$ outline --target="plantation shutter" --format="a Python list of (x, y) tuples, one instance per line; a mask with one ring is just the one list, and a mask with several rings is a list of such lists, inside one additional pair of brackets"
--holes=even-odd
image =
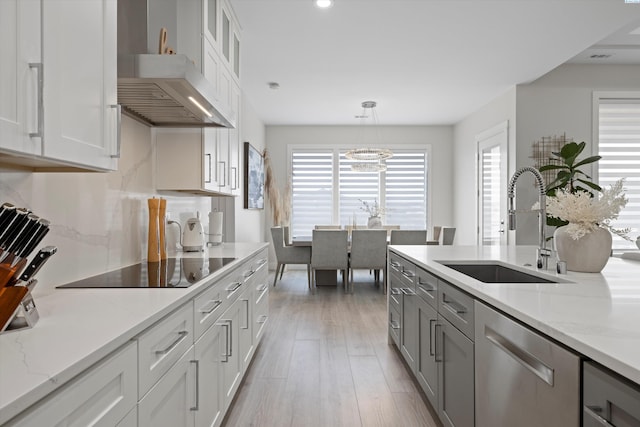
[(426, 229), (427, 221), (427, 183), (426, 156), (425, 152), (396, 152), (393, 157), (387, 160), (387, 170), (385, 174), (385, 204), (386, 210), (385, 223), (401, 225), (401, 229)]
[(292, 153), (292, 203), (291, 236), (311, 236), (311, 232), (316, 224), (333, 224), (333, 154), (331, 150), (315, 150), (313, 151), (297, 151)]
[[(603, 157), (598, 163), (598, 182), (601, 187), (608, 187), (620, 178), (625, 178), (626, 195), (628, 202), (616, 221), (611, 224), (614, 228), (629, 228), (633, 231), (628, 235), (634, 240), (640, 233), (640, 99), (601, 99), (599, 105), (599, 133), (598, 154)], [(637, 249), (634, 243), (613, 235), (613, 250)]]

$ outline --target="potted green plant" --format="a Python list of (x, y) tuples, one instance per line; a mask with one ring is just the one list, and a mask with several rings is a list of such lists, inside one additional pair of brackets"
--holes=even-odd
[[(571, 142), (562, 146), (559, 152), (552, 152), (553, 157), (549, 160), (555, 160), (557, 163), (545, 165), (539, 168), (539, 172), (550, 171), (557, 171), (555, 180), (547, 184), (546, 192), (546, 196), (551, 197), (555, 196), (557, 191), (561, 189), (569, 192), (573, 194), (579, 191), (583, 191), (592, 194), (590, 190), (602, 191), (602, 188), (597, 184), (591, 181), (591, 177), (579, 168), (596, 162), (602, 158), (598, 155), (578, 160), (586, 145), (584, 141), (579, 143)], [(569, 222), (547, 215), (547, 225), (559, 227), (567, 224)]]

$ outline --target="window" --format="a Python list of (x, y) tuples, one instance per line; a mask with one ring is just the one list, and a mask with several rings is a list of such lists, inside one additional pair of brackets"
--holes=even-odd
[(292, 235), (310, 235), (315, 224), (333, 224), (350, 225), (354, 223), (361, 225), (367, 224), (368, 214), (362, 210), (361, 199), (371, 203), (375, 200), (385, 208), (384, 224), (399, 224), (404, 229), (427, 229), (427, 148), (416, 148), (394, 149), (394, 156), (386, 161), (387, 171), (381, 173), (373, 172), (356, 172), (351, 170), (352, 161), (344, 157), (347, 149), (336, 147), (315, 149), (306, 147), (295, 147), (290, 149), (292, 196), (292, 214), (291, 221)]
[[(598, 98), (598, 154), (603, 157), (598, 163), (598, 182), (600, 186), (607, 187), (621, 178), (625, 178), (626, 195), (628, 199), (628, 203), (612, 226), (616, 228), (630, 228), (629, 238), (635, 239), (640, 233), (640, 95), (633, 98)], [(619, 250), (636, 249), (635, 244), (613, 235), (613, 250)]]

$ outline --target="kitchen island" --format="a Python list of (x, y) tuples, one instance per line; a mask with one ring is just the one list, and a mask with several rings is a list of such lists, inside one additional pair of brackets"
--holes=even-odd
[(537, 270), (533, 267), (525, 267), (535, 274), (541, 273), (564, 282), (560, 283), (501, 284), (480, 282), (443, 265), (438, 261), (496, 260), (515, 265), (535, 264), (535, 246), (390, 246), (390, 249), (402, 255), (428, 271), (548, 336), (589, 358), (603, 365), (640, 385), (640, 262), (612, 257), (601, 273), (577, 273), (557, 274), (554, 269), (556, 263), (550, 262), (550, 270)]
[(451, 246), (393, 246), (389, 248), (388, 341), (396, 345), (407, 365), (444, 424), (450, 426), (531, 425), (580, 425), (580, 420), (602, 423), (615, 421), (620, 406), (636, 420), (640, 420), (637, 404), (640, 400), (640, 335), (637, 328), (640, 317), (640, 284), (637, 279), (640, 262), (612, 257), (602, 273), (578, 273), (558, 274), (553, 270), (535, 270), (536, 248), (524, 246), (501, 247)]
[[(41, 318), (32, 329), (0, 334), (0, 426), (45, 397), (51, 394), (117, 350), (127, 345), (160, 321), (205, 292), (215, 283), (242, 267), (260, 257), (259, 266), (266, 282), (266, 243), (226, 243), (220, 246), (207, 249), (207, 253), (176, 253), (176, 257), (214, 257), (235, 258), (235, 260), (186, 288), (160, 289), (141, 288), (131, 289), (35, 289), (33, 295)], [(260, 292), (269, 289), (260, 283)]]

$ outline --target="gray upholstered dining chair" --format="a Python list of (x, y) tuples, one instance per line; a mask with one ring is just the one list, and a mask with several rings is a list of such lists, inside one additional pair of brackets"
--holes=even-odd
[(350, 258), (349, 262), (350, 286), (350, 291), (353, 292), (353, 269), (365, 269), (374, 270), (374, 278), (376, 283), (379, 281), (380, 271), (383, 270), (383, 291), (384, 293), (387, 275), (386, 266), (387, 242), (387, 230), (382, 229), (370, 230), (353, 230), (352, 233)]
[(273, 286), (275, 286), (279, 275), (281, 280), (284, 270), (286, 264), (307, 264), (307, 275), (309, 289), (311, 286), (311, 248), (302, 246), (291, 246), (286, 244), (285, 239), (285, 235), (288, 239), (288, 227), (272, 227), (271, 232), (277, 260), (277, 267), (275, 273), (274, 282)]
[(314, 229), (315, 228), (317, 230), (340, 230), (342, 227), (339, 225), (315, 225)]
[(456, 229), (455, 227), (443, 227), (442, 230), (442, 245), (453, 245)]
[(311, 262), (312, 282), (314, 287), (317, 287), (316, 274), (316, 270), (340, 270), (342, 274), (342, 278), (345, 291), (348, 289), (348, 277), (347, 273), (349, 264), (348, 259), (348, 237), (347, 230), (312, 230)]
[(390, 244), (395, 245), (426, 245), (427, 237), (427, 230), (391, 230)]

